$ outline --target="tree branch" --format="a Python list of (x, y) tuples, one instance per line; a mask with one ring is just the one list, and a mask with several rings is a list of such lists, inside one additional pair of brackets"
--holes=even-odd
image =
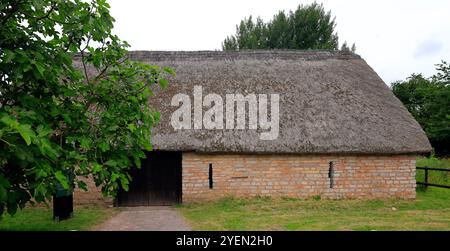
[(1, 19), (1, 23), (2, 25), (6, 23), (6, 21), (16, 13), (19, 9), (19, 5), (22, 4), (22, 1), (15, 1), (15, 2), (11, 4), (11, 7), (10, 11), (6, 12), (4, 18)]
[(89, 78), (87, 70), (87, 67), (85, 63), (85, 58), (84, 53), (87, 48), (89, 45), (91, 38), (91, 36), (88, 36), (87, 43), (86, 41), (86, 45), (81, 51), (81, 48), (79, 48), (81, 53), (82, 61), (85, 77), (87, 82), (89, 83)]
[(56, 6), (56, 2), (52, 2), (51, 8), (50, 9), (45, 15), (41, 17), (37, 17), (36, 20), (37, 21), (39, 21), (43, 19), (49, 18), (50, 14), (55, 10)]

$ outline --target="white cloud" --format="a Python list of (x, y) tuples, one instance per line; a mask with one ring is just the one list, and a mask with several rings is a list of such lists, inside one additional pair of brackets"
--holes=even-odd
[[(405, 78), (415, 71), (430, 75), (434, 73), (434, 64), (439, 63), (441, 59), (450, 60), (450, 18), (448, 14), (450, 7), (450, 1), (444, 0), (398, 0), (394, 1), (384, 0), (348, 0), (344, 1), (330, 0), (322, 0), (324, 6), (336, 16), (338, 34), (341, 42), (356, 43), (357, 51), (375, 70), (384, 79), (386, 83)], [(130, 43), (133, 50), (220, 50), (222, 41), (226, 36), (234, 33), (236, 24), (243, 18), (250, 15), (259, 16), (266, 20), (270, 19), (277, 11), (294, 9), (301, 3), (310, 3), (314, 1), (286, 0), (282, 1), (266, 0), (167, 0), (163, 1), (143, 0), (124, 1), (116, 0), (110, 0), (112, 14), (116, 19), (115, 33)], [(423, 56), (417, 52), (422, 49)]]

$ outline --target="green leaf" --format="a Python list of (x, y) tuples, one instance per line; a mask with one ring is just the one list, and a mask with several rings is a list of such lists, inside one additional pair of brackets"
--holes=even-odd
[(5, 202), (7, 199), (7, 190), (2, 186), (0, 186), (0, 206), (2, 206), (3, 202)]
[(163, 67), (163, 70), (167, 73), (173, 76), (176, 76), (176, 74), (174, 70), (172, 68), (168, 67)]
[(159, 80), (159, 84), (164, 88), (166, 88), (168, 85), (168, 80), (164, 78), (162, 78)]
[(87, 186), (87, 185), (85, 182), (81, 181), (77, 181), (77, 186), (84, 191), (88, 191)]
[(151, 143), (145, 140), (142, 142), (142, 144), (143, 148), (147, 151), (151, 151), (152, 150), (152, 146)]
[(39, 169), (36, 174), (36, 179), (40, 179), (46, 177), (47, 177), (47, 172), (45, 170), (41, 169)]
[(38, 132), (38, 137), (45, 137), (52, 133), (53, 131), (52, 129), (48, 127), (44, 127), (43, 125), (39, 125), (36, 129), (37, 134)]
[(104, 164), (108, 166), (114, 167), (117, 166), (117, 162), (114, 160), (109, 160), (104, 163)]
[(128, 124), (128, 128), (131, 132), (135, 132), (136, 128), (136, 127), (133, 123), (129, 123), (131, 124)]
[(157, 123), (159, 122), (160, 118), (160, 113), (161, 112), (157, 111), (153, 113), (154, 122)]
[(11, 184), (10, 186), (10, 183), (4, 176), (0, 175), (0, 186), (7, 188), (10, 188)]
[(45, 69), (43, 65), (40, 63), (37, 62), (33, 64), (35, 65), (35, 66), (38, 71), (43, 78), (45, 70)]
[(108, 126), (108, 131), (112, 132), (116, 131), (119, 127), (118, 125), (114, 125), (109, 127)]
[(19, 125), (18, 121), (14, 118), (13, 117), (6, 114), (0, 119), (1, 123), (2, 122), (8, 126), (14, 129), (18, 129), (17, 128)]
[(141, 162), (140, 158), (134, 158), (134, 162), (137, 168), (140, 168), (141, 166)]
[(111, 181), (114, 182), (119, 178), (119, 174), (114, 172), (115, 173), (112, 173), (111, 177)]
[(59, 155), (58, 151), (52, 145), (48, 138), (41, 138), (40, 140), (39, 138), (38, 145), (39, 149), (42, 154), (47, 156), (53, 160), (57, 160), (56, 159)]
[(92, 168), (92, 172), (94, 173), (98, 173), (98, 172), (102, 171), (102, 165), (98, 164), (99, 163), (94, 163)]
[(91, 144), (92, 140), (88, 138), (83, 138), (80, 140), (80, 144), (82, 148), (86, 149), (90, 149)]
[(120, 178), (121, 185), (124, 191), (128, 191), (129, 189), (129, 182), (127, 178), (125, 177), (127, 176), (122, 175)]
[(149, 97), (154, 95), (154, 94), (150, 88), (144, 88), (143, 92), (144, 96), (145, 97)]
[(36, 187), (34, 191), (34, 197), (37, 202), (42, 202), (44, 200), (45, 196), (46, 195), (48, 191), (43, 183), (39, 183)]
[(35, 134), (33, 130), (32, 130), (30, 125), (24, 124), (20, 124), (17, 129), (19, 133), (25, 141), (27, 145), (30, 145), (31, 143), (32, 138), (36, 137), (35, 136)]
[(32, 111), (26, 110), (24, 110), (19, 112), (19, 117), (21, 118), (25, 118), (34, 119), (32, 120), (36, 119), (36, 112), (31, 110)]
[(102, 152), (106, 152), (106, 151), (110, 150), (110, 147), (108, 143), (103, 141), (104, 142), (99, 143), (99, 145), (98, 145)]
[(65, 189), (69, 189), (69, 183), (67, 178), (61, 171), (57, 171), (56, 173), (55, 171), (55, 177), (62, 186)]
[(3, 52), (5, 52), (4, 62), (6, 63), (10, 63), (15, 56), (15, 53), (10, 50), (7, 49)]
[(21, 136), (25, 141), (27, 145), (30, 145), (31, 143), (32, 138), (36, 136), (30, 125), (26, 124), (20, 124), (16, 119), (11, 116), (7, 115), (4, 115), (0, 120), (2, 122), (11, 128), (15, 129)]

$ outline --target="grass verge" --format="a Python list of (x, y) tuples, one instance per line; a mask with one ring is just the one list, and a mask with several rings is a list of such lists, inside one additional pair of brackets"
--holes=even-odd
[(215, 202), (190, 204), (181, 206), (180, 210), (187, 219), (194, 230), (450, 230), (450, 190), (431, 188), (426, 192), (417, 192), (417, 200), (312, 200), (259, 198), (247, 199), (236, 199), (228, 198)]
[(0, 230), (5, 231), (63, 231), (86, 230), (91, 230), (96, 226), (115, 214), (117, 210), (113, 208), (96, 207), (82, 208), (75, 208), (74, 211), (75, 216), (73, 218), (59, 222), (54, 222), (52, 219), (52, 209), (44, 207), (27, 207), (26, 209), (20, 210), (13, 216), (5, 214), (0, 221)]

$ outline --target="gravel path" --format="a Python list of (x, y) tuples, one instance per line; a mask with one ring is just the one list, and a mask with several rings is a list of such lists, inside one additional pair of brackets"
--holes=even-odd
[(171, 207), (159, 206), (153, 206), (149, 207), (127, 207), (121, 208), (121, 211), (116, 215), (99, 226), (96, 230), (103, 231), (186, 231), (191, 230), (189, 226), (180, 213)]

